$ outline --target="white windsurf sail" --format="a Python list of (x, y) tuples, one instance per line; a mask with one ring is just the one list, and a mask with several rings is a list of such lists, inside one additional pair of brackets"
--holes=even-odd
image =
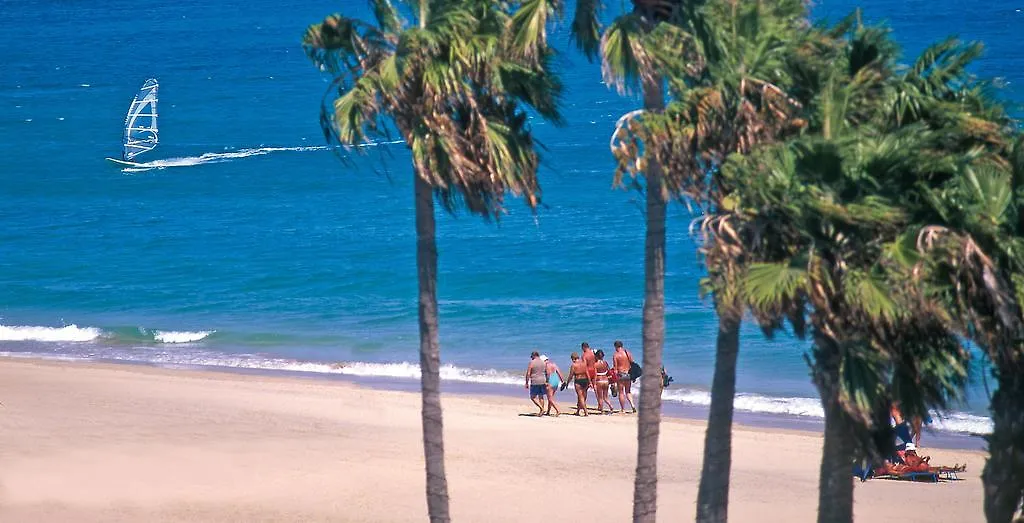
[(135, 96), (126, 115), (123, 138), (123, 145), (122, 160), (131, 161), (138, 155), (154, 149), (158, 143), (157, 111), (158, 91), (158, 83), (156, 79), (148, 79)]

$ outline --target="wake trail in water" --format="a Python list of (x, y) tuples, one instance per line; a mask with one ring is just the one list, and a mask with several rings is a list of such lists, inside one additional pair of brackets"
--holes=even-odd
[[(227, 162), (250, 157), (262, 156), (278, 152), (294, 152), (325, 151), (337, 149), (333, 146), (295, 146), (293, 147), (263, 147), (242, 149), (234, 151), (205, 153), (199, 156), (179, 157), (155, 160), (128, 167), (123, 168), (122, 172), (132, 173), (176, 167), (190, 167), (200, 165)], [(384, 142), (377, 142), (362, 144), (356, 147), (371, 147), (403, 143), (401, 139)]]

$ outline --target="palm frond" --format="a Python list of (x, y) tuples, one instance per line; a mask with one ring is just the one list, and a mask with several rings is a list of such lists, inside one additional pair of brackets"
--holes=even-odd
[(747, 299), (755, 308), (768, 309), (778, 308), (787, 302), (796, 298), (808, 282), (807, 268), (791, 263), (754, 263), (748, 268), (744, 279), (743, 290)]
[(839, 404), (847, 414), (864, 426), (873, 427), (873, 415), (878, 405), (884, 403), (887, 396), (886, 386), (888, 374), (888, 361), (883, 352), (878, 351), (866, 340), (858, 340), (840, 344), (841, 356), (839, 368), (838, 398)]
[(571, 26), (571, 39), (590, 61), (596, 58), (600, 49), (601, 36), (601, 25), (599, 19), (601, 8), (601, 0), (577, 0), (574, 16)]
[[(563, 86), (558, 76), (551, 72), (550, 66), (539, 68), (526, 66), (512, 62), (505, 62), (499, 65), (499, 73), (501, 88), (506, 92), (522, 101), (533, 108), (546, 119), (559, 126), (564, 125), (565, 121), (560, 113), (559, 102), (563, 92)], [(550, 56), (543, 60), (548, 61)]]
[(386, 131), (379, 121), (385, 108), (384, 96), (386, 85), (377, 73), (373, 72), (357, 79), (354, 85), (340, 93), (329, 106), (325, 104), (322, 110), (321, 119), (322, 127), (329, 140), (349, 147), (362, 145), (370, 141), (370, 137)]
[[(1015, 194), (1021, 194), (1024, 189), (1024, 134), (1016, 136), (1016, 140), (1012, 142), (1008, 155), (1008, 160), (1012, 175), (1013, 189)], [(1017, 230), (1024, 230), (1023, 226)]]
[(653, 62), (644, 44), (646, 32), (643, 18), (635, 14), (628, 14), (616, 18), (606, 29), (601, 39), (602, 73), (605, 83), (615, 87), (620, 93), (625, 93), (628, 87), (642, 81), (648, 81), (654, 77)]
[(903, 314), (903, 310), (892, 297), (894, 293), (887, 283), (878, 275), (857, 269), (849, 269), (843, 275), (843, 282), (846, 290), (845, 295), (852, 308), (862, 311), (868, 318), (881, 323), (892, 324)]
[(430, 3), (429, 17), (423, 30), (433, 34), (437, 41), (457, 44), (462, 43), (473, 33), (479, 20), (473, 11), (473, 4), (469, 2), (434, 1)]
[(916, 265), (922, 261), (922, 257), (917, 249), (917, 230), (913, 229), (898, 236), (893, 240), (883, 245), (882, 250), (886, 258), (897, 263), (899, 268), (904, 271), (912, 270)]
[[(563, 122), (558, 109), (562, 86), (552, 66), (553, 51), (547, 47), (542, 32), (531, 46), (535, 55), (530, 60), (514, 50), (513, 17), (520, 15), (519, 21), (530, 20), (528, 11), (515, 12), (520, 2), (492, 2), (485, 0), (424, 0), (407, 2), (414, 23), (406, 28), (391, 0), (370, 0), (376, 19), (382, 30), (337, 15), (309, 30), (304, 42), (319, 64), (340, 56), (329, 70), (335, 75), (320, 118), (329, 142), (354, 146), (396, 127), (410, 149), (415, 174), (433, 187), (436, 200), (450, 213), (462, 208), (488, 219), (497, 219), (505, 212), (506, 195), (522, 196), (532, 210), (541, 202), (537, 176), (540, 146), (532, 137), (527, 106), (559, 125)], [(549, 0), (541, 4), (544, 16), (561, 10), (561, 1)]]
[(402, 27), (403, 21), (396, 7), (392, 4), (391, 0), (368, 0), (379, 28), (385, 33), (397, 33)]
[(302, 45), (308, 56), (321, 70), (334, 74), (340, 74), (353, 71), (369, 69), (382, 57), (390, 53), (392, 48), (390, 36), (363, 22), (336, 14), (328, 17), (322, 22), (310, 25), (303, 36)]
[(964, 167), (960, 180), (964, 188), (972, 198), (968, 200), (973, 202), (972, 208), (975, 212), (973, 218), (984, 222), (987, 227), (997, 227), (1003, 224), (1014, 198), (1011, 183), (1012, 174), (1005, 170), (992, 167), (985, 167), (975, 168), (969, 165)]
[(933, 45), (923, 51), (906, 76), (906, 80), (918, 86), (925, 95), (937, 98), (943, 98), (962, 87), (966, 78), (966, 68), (982, 54), (983, 46), (977, 42), (962, 44), (955, 36)]
[(560, 0), (524, 0), (511, 18), (511, 45), (514, 52), (518, 55), (534, 61), (539, 61), (543, 59), (544, 50), (547, 49), (547, 27), (552, 16), (561, 16), (562, 4)]

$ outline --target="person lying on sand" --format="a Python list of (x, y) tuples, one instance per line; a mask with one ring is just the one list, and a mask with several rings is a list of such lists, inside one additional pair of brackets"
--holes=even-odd
[(920, 456), (916, 453), (916, 449), (913, 444), (908, 444), (906, 450), (897, 451), (894, 461), (888, 460), (880, 467), (875, 471), (875, 475), (899, 475), (916, 472), (929, 472), (933, 473), (946, 472), (962, 472), (966, 470), (966, 465), (955, 464), (954, 466), (930, 466), (930, 456)]

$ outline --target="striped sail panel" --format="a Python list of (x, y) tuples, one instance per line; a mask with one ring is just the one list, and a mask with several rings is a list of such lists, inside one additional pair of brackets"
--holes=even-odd
[(148, 79), (134, 98), (126, 116), (123, 140), (123, 152), (122, 156), (124, 160), (132, 160), (138, 155), (153, 149), (158, 145), (157, 111), (158, 89), (158, 83), (156, 79)]

